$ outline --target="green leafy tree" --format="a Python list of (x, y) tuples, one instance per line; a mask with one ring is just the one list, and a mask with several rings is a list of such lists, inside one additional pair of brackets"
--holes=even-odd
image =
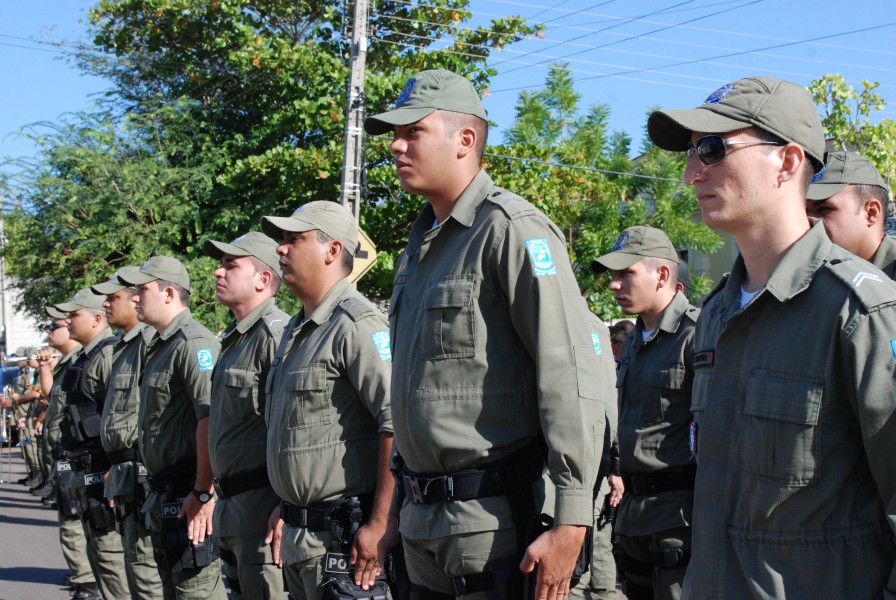
[[(493, 147), (487, 157), (489, 171), (499, 184), (524, 196), (545, 212), (565, 233), (577, 278), (592, 310), (604, 319), (623, 317), (608, 288), (608, 276), (595, 280), (590, 268), (591, 259), (610, 250), (621, 231), (630, 225), (648, 224), (664, 229), (677, 246), (711, 252), (720, 245), (720, 238), (695, 218), (698, 208), (694, 194), (680, 182), (684, 166), (682, 156), (663, 152), (646, 141), (639, 158), (629, 158), (631, 142), (629, 135), (610, 129), (610, 108), (603, 104), (590, 105), (582, 114), (572, 78), (563, 62), (551, 66), (543, 89), (536, 92), (522, 92), (517, 102), (515, 121), (505, 135), (505, 145)], [(709, 282), (697, 281), (696, 294), (705, 292)]]
[[(93, 43), (77, 55), (81, 68), (111, 80), (112, 89), (93, 114), (80, 115), (48, 131), (39, 127), (29, 130), (41, 147), (41, 156), (2, 191), (17, 207), (6, 216), (8, 267), (25, 292), (22, 308), (38, 316), (44, 303), (61, 300), (79, 288), (107, 277), (116, 266), (142, 263), (151, 254), (169, 253), (186, 260), (197, 285), (193, 309), (207, 324), (221, 326), (228, 316), (214, 301), (211, 260), (202, 256), (202, 239), (230, 239), (257, 226), (262, 214), (290, 214), (295, 207), (313, 199), (337, 200), (342, 162), (349, 49), (343, 34), (351, 25), (352, 5), (283, 0), (100, 0), (89, 13)], [(484, 64), (490, 53), (535, 31), (517, 17), (495, 20), (487, 27), (469, 28), (468, 0), (450, 0), (424, 4), (395, 0), (378, 3), (369, 23), (372, 42), (367, 55), (366, 86), (372, 112), (384, 109), (414, 71), (441, 66), (466, 75), (482, 88), (493, 73)], [(360, 282), (363, 291), (374, 296), (388, 296), (393, 261), (421, 200), (393, 191), (394, 179), (385, 140), (375, 140), (370, 167), (370, 180), (360, 222), (382, 252), (377, 268)]]
[(896, 123), (891, 119), (882, 119), (876, 123), (871, 122), (873, 114), (884, 109), (887, 103), (877, 90), (880, 85), (876, 82), (862, 81), (862, 90), (857, 90), (846, 82), (842, 76), (835, 74), (829, 74), (811, 82), (808, 88), (815, 103), (820, 107), (823, 124), (827, 138), (835, 140), (843, 147), (857, 151), (874, 163), (891, 188), (896, 177)]

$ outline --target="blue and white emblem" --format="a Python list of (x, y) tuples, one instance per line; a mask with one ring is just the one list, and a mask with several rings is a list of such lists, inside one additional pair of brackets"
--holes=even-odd
[(212, 370), (214, 366), (214, 361), (211, 349), (200, 349), (196, 351), (198, 365), (200, 371)]
[(392, 360), (389, 330), (381, 330), (370, 334), (381, 360)]
[(722, 100), (733, 88), (733, 84), (728, 84), (714, 91), (704, 102), (704, 104), (719, 104)]
[(406, 84), (395, 102), (395, 107), (398, 108), (405, 102), (409, 99), (415, 87), (416, 83), (416, 79), (412, 78)]
[(896, 339), (891, 339), (890, 342), (892, 352), (893, 350), (894, 358), (896, 358)]
[(525, 241), (526, 245), (536, 276), (555, 275), (557, 271), (552, 257), (549, 244), (546, 238), (534, 238)]
[(619, 236), (613, 246), (612, 251), (617, 251), (621, 249), (628, 243), (629, 237), (627, 233), (623, 231)]
[(602, 355), (602, 350), (598, 334), (593, 332), (592, 331), (591, 335), (594, 347), (595, 353), (598, 357)]

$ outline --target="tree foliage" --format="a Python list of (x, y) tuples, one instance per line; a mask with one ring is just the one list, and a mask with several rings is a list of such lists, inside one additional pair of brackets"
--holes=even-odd
[[(646, 142), (638, 158), (630, 159), (631, 140), (628, 134), (610, 129), (611, 108), (604, 104), (594, 104), (582, 110), (569, 71), (563, 63), (556, 63), (549, 70), (544, 88), (536, 92), (522, 92), (517, 102), (515, 121), (506, 133), (503, 145), (492, 148), (487, 156), (489, 172), (499, 184), (524, 196), (545, 212), (565, 233), (577, 278), (592, 310), (604, 319), (623, 317), (608, 288), (608, 276), (595, 280), (590, 268), (592, 258), (609, 251), (622, 230), (632, 225), (649, 224), (664, 230), (678, 247), (711, 252), (721, 244), (719, 237), (694, 217), (698, 207), (692, 191), (680, 182), (684, 167), (683, 156), (660, 151)], [(695, 293), (704, 293), (708, 283), (699, 281)]]
[[(152, 254), (169, 253), (185, 260), (196, 283), (194, 310), (210, 327), (221, 327), (228, 317), (214, 302), (211, 260), (202, 256), (202, 239), (230, 239), (257, 227), (262, 214), (290, 214), (296, 206), (315, 199), (338, 200), (342, 164), (349, 49), (344, 35), (350, 28), (353, 5), (284, 0), (99, 0), (89, 13), (93, 43), (77, 55), (81, 68), (112, 81), (111, 91), (94, 111), (48, 129), (34, 127), (30, 131), (42, 150), (38, 163), (21, 174), (5, 193), (18, 206), (6, 218), (8, 267), (24, 291), (23, 310), (41, 317), (43, 305), (69, 297), (77, 288), (107, 278), (117, 266), (143, 263)], [(494, 20), (488, 27), (468, 28), (468, 0), (440, 0), (424, 3), (394, 0), (378, 3), (369, 23), (372, 43), (367, 54), (366, 88), (375, 112), (395, 98), (409, 76), (420, 69), (442, 67), (464, 74), (482, 88), (492, 73), (484, 64), (490, 53), (534, 31), (518, 17)], [(362, 290), (377, 297), (388, 293), (392, 261), (421, 200), (395, 193), (384, 183), (389, 153), (373, 152), (371, 182), (361, 213), (361, 224), (382, 251), (378, 267), (361, 281)], [(449, 38), (455, 43), (436, 50), (436, 41)]]
[(808, 89), (814, 101), (821, 109), (822, 121), (827, 137), (837, 141), (842, 147), (855, 150), (873, 162), (892, 190), (896, 176), (896, 123), (891, 119), (882, 119), (876, 124), (872, 122), (873, 113), (884, 109), (887, 103), (877, 90), (879, 83), (862, 80), (862, 88), (859, 92), (838, 74), (829, 74), (811, 82)]

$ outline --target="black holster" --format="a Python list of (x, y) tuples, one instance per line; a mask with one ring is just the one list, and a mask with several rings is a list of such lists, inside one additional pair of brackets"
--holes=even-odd
[(202, 568), (209, 565), (220, 556), (217, 539), (212, 536), (206, 536), (202, 543), (195, 545), (188, 539), (187, 523), (186, 519), (177, 517), (182, 505), (182, 500), (175, 502), (166, 503), (162, 505), (161, 527), (159, 531), (153, 531), (153, 544), (159, 552), (168, 569), (175, 573), (185, 570), (193, 570)]
[(324, 556), (324, 576), (321, 585), (326, 600), (386, 600), (388, 587), (385, 575), (379, 575), (370, 589), (364, 590), (353, 582), (353, 570), (350, 564), (350, 553), (354, 538), (361, 524), (369, 519), (373, 498), (372, 493), (361, 496), (346, 497), (335, 506), (329, 516), (329, 523), (332, 540), (329, 552)]
[(101, 415), (97, 413), (95, 406), (68, 404), (63, 409), (64, 416), (60, 427), (62, 443), (67, 450), (79, 449), (99, 439), (101, 424)]
[(56, 462), (58, 492), (57, 496), (59, 513), (62, 518), (69, 519), (74, 518), (79, 516), (77, 496), (77, 490), (80, 486), (80, 480), (81, 474), (75, 470), (69, 460), (60, 460)]
[(104, 490), (104, 484), (101, 473), (98, 473), (99, 478), (99, 482), (88, 482), (85, 480), (86, 485), (85, 494), (86, 506), (82, 506), (82, 516), (94, 531), (103, 533), (113, 531), (116, 523), (114, 510), (109, 505), (103, 494)]

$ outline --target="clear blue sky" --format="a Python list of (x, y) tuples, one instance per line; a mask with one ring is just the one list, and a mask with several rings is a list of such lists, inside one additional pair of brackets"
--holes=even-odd
[[(500, 142), (501, 130), (511, 124), (519, 89), (539, 89), (551, 61), (568, 60), (584, 105), (600, 101), (611, 106), (610, 127), (630, 132), (638, 144), (648, 105), (687, 109), (700, 103), (709, 93), (728, 82), (747, 75), (772, 75), (805, 84), (826, 73), (839, 73), (858, 88), (863, 78), (881, 83), (879, 90), (891, 103), (877, 118), (896, 118), (896, 2), (892, 0), (852, 0), (847, 2), (792, 0), (668, 0), (663, 2), (638, 0), (528, 0), (522, 3), (505, 0), (473, 0), (471, 9), (477, 24), (513, 13), (548, 25), (543, 39), (536, 38), (512, 45), (491, 59), (499, 73), (490, 86), (485, 105), (500, 131), (491, 140)], [(30, 123), (59, 120), (64, 114), (86, 109), (92, 96), (108, 88), (104, 81), (83, 76), (66, 62), (58, 48), (39, 42), (72, 42), (85, 39), (87, 0), (0, 0), (0, 54), (4, 92), (0, 97), (0, 156), (29, 156), (35, 151), (28, 141), (16, 138), (15, 131)]]

